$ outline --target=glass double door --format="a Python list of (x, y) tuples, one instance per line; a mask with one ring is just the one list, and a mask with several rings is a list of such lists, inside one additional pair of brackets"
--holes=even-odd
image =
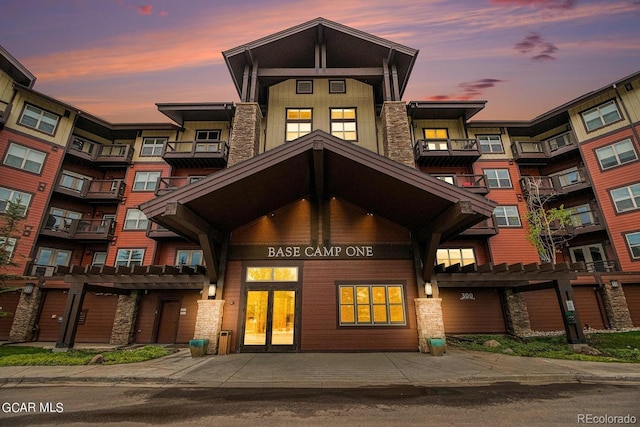
[(262, 352), (295, 351), (297, 344), (296, 335), (298, 325), (296, 311), (298, 297), (296, 288), (272, 286), (262, 286), (260, 287), (252, 287), (246, 290), (244, 322), (244, 330), (242, 340), (242, 351), (253, 352)]

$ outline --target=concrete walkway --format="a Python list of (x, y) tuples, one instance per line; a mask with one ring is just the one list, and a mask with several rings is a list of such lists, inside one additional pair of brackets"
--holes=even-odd
[(177, 353), (163, 358), (140, 363), (120, 365), (9, 367), (0, 367), (0, 387), (42, 384), (74, 384), (164, 386), (179, 385), (183, 386), (223, 388), (251, 387), (268, 388), (281, 387), (304, 388), (349, 388), (369, 386), (400, 386), (486, 385), (499, 382), (536, 383), (564, 383), (571, 382), (640, 384), (640, 364), (588, 362), (522, 357), (450, 348), (444, 356), (438, 357), (417, 353), (347, 353), (237, 354), (192, 358), (189, 349), (180, 349)]

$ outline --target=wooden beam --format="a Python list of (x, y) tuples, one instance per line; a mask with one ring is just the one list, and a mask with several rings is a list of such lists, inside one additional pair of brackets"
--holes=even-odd
[(250, 89), (249, 102), (256, 102), (257, 97), (258, 83), (258, 61), (256, 60), (253, 64), (251, 76), (251, 85)]
[(475, 215), (471, 202), (466, 200), (460, 200), (448, 208), (419, 232), (418, 237), (420, 241), (427, 240), (432, 233), (438, 233), (444, 236), (449, 230), (454, 229), (460, 226), (460, 224), (468, 220), (471, 216)]
[(210, 233), (206, 232), (207, 233), (199, 233), (198, 235), (201, 248), (203, 252), (203, 258), (207, 267), (206, 275), (208, 279), (212, 282), (216, 282), (218, 279), (218, 266), (214, 242)]
[(230, 233), (227, 233), (223, 241), (221, 249), (219, 265), (216, 284), (216, 294), (215, 299), (222, 299), (225, 282), (226, 268), (228, 255), (228, 251), (230, 239)]
[[(383, 67), (343, 68), (326, 68), (325, 62), (319, 71), (314, 68), (260, 68), (257, 72), (259, 78), (272, 77), (284, 78), (305, 77), (312, 77), (318, 75), (322, 75), (328, 77), (333, 77), (376, 78), (381, 78), (383, 75)], [(324, 44), (321, 47), (321, 57), (326, 58), (326, 50)]]
[(84, 283), (75, 283), (70, 288), (68, 292), (67, 299), (62, 317), (62, 322), (60, 326), (58, 338), (54, 348), (64, 351), (73, 348), (78, 325), (85, 293), (86, 292)]
[(313, 169), (314, 189), (315, 197), (322, 200), (325, 196), (324, 175), (324, 149), (322, 141), (313, 141)]
[(199, 235), (203, 233), (210, 234), (213, 240), (218, 244), (222, 241), (224, 234), (210, 225), (209, 223), (184, 205), (178, 202), (168, 202), (165, 207), (165, 211), (161, 216), (161, 221), (175, 229), (183, 232), (186, 231), (191, 235), (196, 237), (192, 240), (199, 241)]
[(429, 238), (426, 244), (424, 255), (422, 275), (424, 282), (431, 282), (433, 275), (434, 277), (435, 271), (436, 253), (439, 246), (440, 245), (441, 235), (440, 233), (432, 233)]
[(567, 340), (569, 344), (586, 344), (586, 339), (583, 330), (575, 300), (573, 289), (569, 280), (557, 280), (555, 283), (555, 289), (559, 304), (566, 333)]
[(413, 253), (414, 269), (416, 277), (416, 281), (418, 293), (419, 298), (425, 298), (426, 296), (424, 286), (423, 273), (422, 260), (422, 256), (419, 243), (417, 237), (411, 232), (412, 245)]
[(248, 100), (248, 89), (249, 79), (250, 69), (249, 64), (245, 64), (243, 75), (241, 99), (242, 102), (247, 102)]
[(383, 78), (384, 96), (384, 100), (390, 100), (392, 99), (391, 88), (388, 63), (387, 59), (383, 59)]
[(397, 69), (395, 63), (392, 63), (391, 68), (391, 79), (393, 91), (393, 100), (396, 101), (401, 101), (400, 92), (398, 78), (398, 74)]

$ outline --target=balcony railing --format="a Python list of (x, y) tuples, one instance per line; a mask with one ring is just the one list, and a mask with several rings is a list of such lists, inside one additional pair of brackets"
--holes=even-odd
[(511, 144), (511, 148), (514, 159), (519, 162), (545, 164), (551, 159), (560, 158), (565, 154), (577, 148), (577, 140), (572, 132), (567, 132), (543, 141), (517, 141)]
[(600, 260), (602, 261), (586, 262), (585, 265), (587, 272), (613, 272), (618, 271), (617, 265), (616, 261), (612, 260)]
[(155, 195), (162, 195), (196, 181), (204, 177), (205, 176), (177, 176), (175, 177), (160, 177), (156, 186)]
[(492, 236), (498, 234), (498, 228), (497, 223), (494, 216), (492, 216), (481, 222), (469, 228), (460, 234), (460, 236), (468, 236), (472, 237), (479, 236)]
[(125, 188), (125, 183), (123, 179), (103, 180), (98, 180), (88, 179), (66, 174), (63, 172), (55, 188), (57, 192), (82, 199), (92, 201), (112, 201), (117, 202), (121, 201), (124, 196)]
[(555, 234), (564, 235), (576, 235), (605, 230), (602, 220), (602, 215), (598, 208), (593, 207), (588, 210), (574, 211), (570, 216), (572, 222), (561, 229), (559, 221), (555, 221), (550, 224), (551, 231)]
[(114, 234), (116, 223), (110, 219), (92, 219), (88, 220), (82, 219), (75, 219), (54, 215), (49, 215), (47, 223), (41, 233), (45, 235), (70, 239), (92, 241), (108, 241), (112, 239)]
[(68, 153), (76, 157), (105, 166), (126, 166), (132, 163), (134, 149), (132, 145), (124, 144), (105, 144), (105, 145), (75, 137), (72, 142), (69, 148)]
[(450, 165), (455, 166), (471, 164), (480, 157), (480, 152), (478, 143), (476, 139), (423, 139), (417, 141), (414, 147), (414, 157), (417, 163), (424, 166)]
[(165, 161), (173, 166), (181, 168), (214, 168), (212, 167), (222, 168), (226, 166), (228, 157), (228, 144), (224, 141), (190, 141), (186, 142), (178, 141), (167, 141), (164, 146), (162, 156)]
[(163, 227), (156, 223), (149, 221), (146, 232), (146, 236), (153, 239), (157, 240), (164, 239), (171, 239), (180, 238), (180, 236), (174, 232), (167, 229)]
[(584, 168), (580, 168), (575, 170), (565, 172), (561, 174), (550, 176), (525, 176), (520, 179), (520, 183), (523, 193), (527, 194), (531, 192), (539, 191), (541, 195), (564, 195), (590, 187), (591, 185)]
[(489, 189), (487, 184), (485, 175), (465, 174), (455, 175), (455, 181), (456, 185), (472, 192), (481, 194), (485, 194), (489, 192)]

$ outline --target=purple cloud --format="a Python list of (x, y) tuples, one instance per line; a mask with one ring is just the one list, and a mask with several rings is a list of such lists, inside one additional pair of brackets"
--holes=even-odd
[(487, 78), (474, 81), (461, 83), (457, 86), (462, 90), (454, 95), (435, 95), (426, 97), (427, 100), (437, 101), (456, 100), (467, 100), (476, 99), (485, 92), (485, 90), (495, 87), (496, 84), (504, 82), (504, 80)]
[(491, 0), (491, 4), (525, 6), (529, 5), (534, 6), (544, 9), (555, 9), (566, 10), (573, 9), (577, 3), (577, 0)]
[(523, 54), (535, 54), (531, 57), (534, 61), (543, 60), (553, 60), (557, 59), (553, 55), (558, 49), (555, 45), (544, 40), (540, 34), (536, 32), (532, 32), (521, 41), (514, 45), (514, 49)]

